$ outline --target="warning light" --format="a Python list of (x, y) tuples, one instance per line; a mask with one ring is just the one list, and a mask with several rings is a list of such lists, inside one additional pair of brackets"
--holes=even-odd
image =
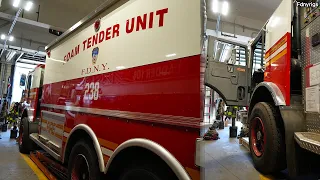
[(49, 29), (49, 33), (53, 34), (57, 36), (59, 36), (63, 34), (63, 32), (57, 30), (51, 29)]

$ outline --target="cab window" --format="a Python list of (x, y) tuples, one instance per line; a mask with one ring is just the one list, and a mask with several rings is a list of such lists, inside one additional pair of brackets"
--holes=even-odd
[(264, 69), (265, 62), (264, 60), (264, 56), (265, 48), (261, 41), (258, 42), (258, 43), (253, 46), (253, 52), (252, 50), (253, 54), (252, 56), (253, 64), (253, 69), (252, 67), (253, 72), (256, 71), (258, 71), (260, 69)]
[(216, 40), (214, 43), (214, 45), (213, 56), (215, 61), (223, 62), (223, 63), (241, 66), (246, 66), (246, 49), (237, 45), (232, 44)]

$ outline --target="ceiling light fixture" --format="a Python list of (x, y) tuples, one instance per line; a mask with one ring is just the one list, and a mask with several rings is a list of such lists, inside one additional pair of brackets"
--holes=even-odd
[(212, 9), (212, 10), (214, 13), (218, 13), (219, 7), (218, 8), (219, 5), (218, 0), (213, 0)]
[(229, 8), (229, 3), (226, 1), (225, 0), (222, 4), (222, 14), (226, 16), (227, 14), (228, 16)]
[(20, 3), (20, 0), (14, 0), (13, 5), (14, 7), (18, 7)]
[(28, 3), (27, 1), (24, 9), (27, 11), (30, 11), (33, 4), (31, 1), (28, 1)]
[(5, 40), (6, 39), (6, 35), (2, 34), (0, 38), (2, 39), (0, 40)]
[(13, 35), (12, 37), (11, 35), (9, 38), (9, 41), (13, 41), (14, 39)]

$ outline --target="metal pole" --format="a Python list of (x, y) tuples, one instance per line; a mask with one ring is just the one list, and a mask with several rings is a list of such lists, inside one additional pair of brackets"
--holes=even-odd
[(37, 22), (39, 22), (40, 9), (40, 4), (38, 7), (38, 12), (36, 12), (37, 14)]
[(220, 26), (221, 14), (219, 13), (218, 15), (216, 27), (216, 32), (218, 36), (218, 33)]

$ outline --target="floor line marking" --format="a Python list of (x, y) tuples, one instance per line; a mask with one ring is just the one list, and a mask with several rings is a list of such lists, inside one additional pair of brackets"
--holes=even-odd
[(258, 176), (260, 176), (260, 180), (272, 180), (272, 179), (268, 177), (261, 174)]
[(28, 165), (33, 171), (37, 176), (39, 180), (48, 180), (48, 179), (37, 166), (29, 157), (30, 156), (24, 155), (26, 154), (21, 154), (21, 155)]

